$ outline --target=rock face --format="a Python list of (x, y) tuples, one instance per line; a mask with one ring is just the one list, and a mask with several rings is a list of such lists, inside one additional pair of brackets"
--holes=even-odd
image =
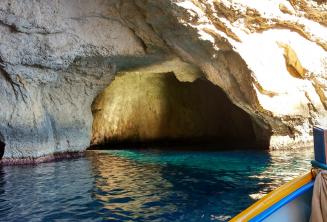
[[(146, 59), (143, 45), (134, 32), (120, 21), (117, 12), (113, 10), (118, 2), (107, 1), (0, 1), (0, 58), (1, 62), (0, 81), (0, 139), (6, 144), (4, 158), (37, 157), (57, 152), (84, 150), (90, 142), (92, 120), (91, 105), (94, 98), (110, 81), (118, 66), (138, 62), (139, 56)], [(112, 61), (118, 57), (120, 63)], [(130, 61), (132, 56), (135, 61)]]
[(256, 1), (246, 0), (187, 0), (183, 1), (171, 0), (116, 0), (100, 1), (77, 0), (39, 1), (29, 0), (25, 1), (2, 0), (0, 6), (0, 139), (5, 145), (4, 158), (37, 157), (62, 151), (78, 151), (86, 149), (90, 145), (92, 120), (91, 105), (94, 99), (111, 81), (115, 74), (119, 71), (141, 66), (148, 66), (175, 58), (198, 67), (209, 81), (221, 88), (232, 102), (250, 115), (259, 127), (255, 134), (272, 134), (270, 141), (270, 148), (292, 148), (311, 144), (311, 127), (315, 124), (327, 125), (327, 51), (326, 5), (325, 1), (301, 0)]
[[(184, 60), (199, 66), (209, 80), (221, 87), (233, 102), (249, 113), (266, 129), (271, 131), (273, 135), (270, 142), (271, 148), (293, 148), (311, 143), (311, 128), (313, 124), (326, 124), (326, 62), (327, 56), (326, 49), (327, 29), (321, 18), (325, 16), (326, 3), (322, 3), (311, 1), (261, 1), (256, 3), (252, 1), (181, 1), (169, 4), (165, 1), (155, 1), (137, 5), (143, 9), (143, 13), (155, 31), (159, 33), (168, 45)], [(291, 13), (287, 13), (279, 8), (289, 8)]]

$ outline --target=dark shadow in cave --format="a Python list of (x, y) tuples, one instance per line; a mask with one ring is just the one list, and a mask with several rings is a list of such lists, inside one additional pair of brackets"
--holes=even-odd
[(4, 154), (5, 148), (5, 143), (0, 140), (0, 158), (1, 160)]
[[(146, 84), (137, 82), (139, 77), (133, 82), (133, 86), (122, 86), (123, 82), (119, 83), (119, 87), (127, 89), (127, 91), (120, 91), (118, 96), (114, 90), (107, 90), (111, 85), (96, 98), (92, 108), (94, 120), (93, 127), (93, 136), (90, 149), (103, 149), (161, 147), (174, 149), (181, 148), (198, 150), (209, 149), (248, 149), (252, 148), (263, 149), (268, 149), (271, 133), (269, 128), (257, 123), (249, 114), (232, 103), (222, 89), (205, 79), (197, 79), (193, 82), (180, 82), (173, 72), (163, 73), (142, 74), (142, 78), (148, 78)], [(133, 74), (128, 74), (119, 78), (125, 78), (127, 83)], [(160, 87), (160, 93), (153, 92), (155, 86)], [(110, 120), (119, 118), (117, 123)], [(152, 98), (156, 97), (161, 96), (158, 101)], [(118, 107), (114, 110), (110, 107)]]
[(4, 154), (5, 148), (5, 146), (7, 144), (5, 144), (3, 135), (0, 131), (0, 158), (1, 160)]

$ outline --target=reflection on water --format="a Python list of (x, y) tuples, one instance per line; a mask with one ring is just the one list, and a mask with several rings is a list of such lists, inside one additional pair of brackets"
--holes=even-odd
[(302, 151), (297, 153), (283, 152), (234, 151), (230, 152), (181, 152), (150, 150), (146, 151), (121, 151), (92, 151), (85, 157), (80, 159), (41, 164), (36, 166), (17, 166), (0, 168), (0, 221), (7, 221), (114, 221), (225, 221), (255, 201), (253, 198), (257, 198), (283, 183), (309, 170), (309, 161), (312, 157), (312, 151)]
[(310, 162), (314, 157), (312, 148), (299, 151), (273, 151), (269, 152), (271, 160), (267, 166), (264, 171), (257, 175), (250, 176), (250, 178), (257, 178), (263, 181), (258, 184), (260, 189), (258, 193), (260, 198), (265, 194), (296, 177), (304, 174), (308, 172), (311, 168)]

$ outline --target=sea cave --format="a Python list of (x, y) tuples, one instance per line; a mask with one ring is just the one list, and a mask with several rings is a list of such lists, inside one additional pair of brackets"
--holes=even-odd
[(259, 1), (219, 0), (206, 1), (198, 0), (56, 0), (0, 0), (0, 222), (39, 221), (45, 222), (60, 221), (173, 222), (254, 221), (291, 222), (324, 221), (327, 214), (326, 204), (327, 134), (327, 3), (321, 0), (263, 0)]

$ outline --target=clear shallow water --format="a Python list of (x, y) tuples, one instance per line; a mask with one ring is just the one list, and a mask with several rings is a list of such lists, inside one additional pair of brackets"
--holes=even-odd
[(306, 172), (310, 169), (310, 161), (313, 156), (311, 150), (294, 153), (285, 152), (234, 151), (226, 152), (181, 152), (150, 150), (127, 151), (90, 151), (87, 156), (82, 158), (42, 164), (35, 166), (8, 166), (0, 168), (0, 221), (169, 221), (226, 221), (260, 197), (274, 188), (295, 177)]

